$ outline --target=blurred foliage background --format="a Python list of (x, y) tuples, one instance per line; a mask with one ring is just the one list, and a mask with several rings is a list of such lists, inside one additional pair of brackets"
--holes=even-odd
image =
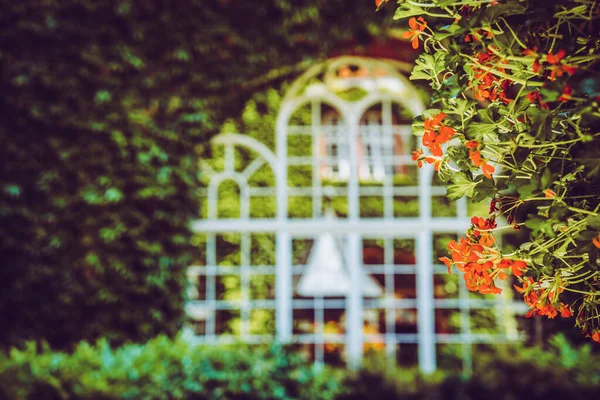
[[(259, 397), (333, 398), (336, 393), (358, 393), (358, 398), (384, 398), (379, 392), (369, 393), (375, 382), (406, 399), (430, 385), (414, 371), (393, 374), (349, 375), (342, 371), (316, 374), (312, 367), (285, 351), (214, 347), (191, 351), (187, 344), (162, 337), (142, 345), (128, 344), (115, 351), (109, 347), (127, 342), (143, 342), (160, 334), (173, 337), (183, 323), (185, 267), (197, 259), (199, 239), (191, 234), (187, 224), (203, 210), (196, 190), (204, 178), (198, 176), (198, 157), (203, 157), (207, 140), (221, 130), (247, 133), (272, 147), (272, 126), (285, 84), (312, 63), (349, 48), (355, 54), (386, 35), (392, 21), (390, 9), (375, 13), (372, 1), (262, 0), (250, 2), (186, 0), (29, 0), (2, 3), (0, 10), (0, 152), (0, 349), (23, 345), (27, 340), (46, 341), (52, 349), (73, 350), (71, 355), (29, 344), (28, 348), (0, 354), (0, 399), (29, 398), (247, 398), (250, 391)], [(543, 357), (533, 351), (523, 363), (513, 355), (476, 358), (484, 372), (468, 398), (496, 398), (481, 388), (493, 382), (508, 382), (509, 376), (542, 369), (543, 374), (494, 387), (500, 397), (504, 390), (519, 390), (544, 382), (545, 396), (567, 380), (567, 390), (576, 390), (569, 379), (589, 391), (597, 385), (597, 361), (586, 346), (578, 350), (563, 342)], [(259, 250), (253, 263), (271, 264), (272, 236), (264, 235), (251, 245)], [(266, 202), (257, 216), (270, 216), (271, 206)], [(92, 345), (76, 343), (82, 340), (94, 341), (102, 336), (108, 341)], [(463, 381), (448, 381), (463, 391)], [(271, 316), (260, 316), (259, 327)], [(263, 182), (272, 181), (265, 171)], [(342, 213), (343, 205), (333, 206)]]
[(71, 354), (37, 348), (34, 343), (5, 355), (0, 353), (0, 399), (92, 399), (96, 400), (129, 399), (392, 399), (488, 400), (525, 399), (541, 400), (558, 398), (573, 399), (594, 399), (600, 391), (600, 359), (590, 351), (590, 345), (572, 346), (561, 334), (550, 339), (544, 352), (538, 347), (526, 348), (519, 344), (478, 346), (473, 375), (469, 378), (462, 377), (453, 371), (439, 370), (425, 377), (415, 369), (396, 369), (377, 356), (367, 359), (364, 368), (356, 372), (324, 366), (315, 367), (302, 358), (294, 346), (282, 347), (275, 345), (248, 345), (194, 346), (181, 339), (172, 340), (163, 336), (150, 340), (145, 345), (129, 344), (113, 350), (105, 340), (94, 344), (80, 343)]
[(256, 2), (212, 1), (31, 0), (20, 2), (4, 2), (0, 14), (0, 92), (0, 141), (2, 148), (0, 183), (0, 345), (6, 347), (31, 339), (46, 339), (52, 346), (67, 348), (80, 339), (108, 338), (112, 343), (145, 340), (159, 333), (174, 334), (182, 324), (184, 268), (192, 259), (193, 249), (189, 242), (188, 222), (198, 214), (196, 154), (193, 147), (206, 141), (228, 116), (236, 116), (254, 91), (296, 74), (311, 63), (350, 43), (356, 50), (384, 31), (392, 19), (385, 12), (375, 13), (371, 2), (320, 1), (263, 0)]

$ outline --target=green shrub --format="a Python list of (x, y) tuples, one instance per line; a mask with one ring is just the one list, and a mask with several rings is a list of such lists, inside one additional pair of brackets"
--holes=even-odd
[(0, 357), (0, 399), (33, 399), (37, 400), (52, 399), (271, 399), (308, 398), (332, 398), (339, 390), (340, 372), (325, 370), (320, 372), (293, 351), (293, 347), (236, 345), (220, 346), (194, 346), (181, 339), (171, 340), (165, 337), (158, 337), (143, 345), (129, 344), (114, 350), (103, 340), (94, 345), (80, 343), (72, 354), (53, 352), (46, 348), (40, 350), (31, 342), (22, 350), (13, 349), (8, 356)]
[(549, 349), (542, 351), (535, 347), (530, 348), (519, 346), (495, 346), (474, 352), (474, 374), (464, 387), (470, 398), (491, 400), (512, 398), (541, 399), (557, 398), (572, 399), (590, 399), (593, 394), (600, 395), (600, 357), (593, 355), (591, 345), (584, 345), (578, 348), (571, 346), (563, 335), (556, 335), (549, 342)]
[(97, 400), (130, 399), (363, 399), (465, 399), (469, 400), (520, 399), (552, 399), (559, 395), (566, 399), (591, 399), (600, 392), (600, 358), (592, 352), (590, 346), (573, 347), (560, 335), (550, 341), (549, 349), (527, 348), (520, 345), (476, 346), (473, 375), (468, 379), (441, 370), (427, 377), (415, 369), (401, 369), (390, 366), (383, 355), (367, 359), (363, 369), (354, 373), (346, 370), (312, 366), (293, 346), (236, 344), (232, 345), (197, 346), (180, 339), (156, 338), (143, 345), (129, 344), (113, 350), (104, 339), (93, 345), (81, 342), (72, 354), (51, 351), (46, 347), (30, 343), (22, 350), (14, 349), (8, 354), (0, 354), (0, 400), (92, 399)]

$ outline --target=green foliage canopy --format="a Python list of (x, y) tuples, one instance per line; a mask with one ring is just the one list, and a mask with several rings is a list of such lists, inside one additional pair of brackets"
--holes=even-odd
[(225, 115), (235, 115), (252, 91), (266, 83), (294, 73), (353, 38), (358, 45), (383, 29), (382, 16), (373, 12), (373, 5), (365, 2), (344, 13), (345, 1), (292, 2), (276, 0), (257, 3), (222, 0), (211, 2), (187, 0), (176, 1), (53, 0), (17, 2), (1, 7), (0, 58), (2, 73), (0, 80), (0, 142), (2, 146), (0, 185), (0, 318), (3, 322), (0, 339), (2, 345), (43, 338), (56, 346), (67, 346), (77, 340), (107, 336), (111, 341), (143, 340), (160, 332), (175, 333), (182, 319), (183, 268), (191, 259), (193, 250), (189, 244), (188, 221), (197, 215), (195, 145), (208, 139)]
[[(452, 259), (442, 259), (449, 267), (454, 265), (463, 272), (469, 290), (498, 294), (502, 290), (494, 286), (494, 279), (507, 279), (509, 271), (519, 283), (517, 289), (531, 310), (526, 316), (575, 317), (575, 323), (585, 335), (600, 343), (600, 170), (597, 162), (600, 142), (599, 28), (600, 14), (596, 2), (573, 0), (546, 2), (538, 0), (462, 1), (433, 0), (429, 1), (400, 1), (394, 18), (408, 19), (411, 29), (404, 35), (411, 38), (416, 49), (423, 40), (424, 49), (410, 78), (427, 81), (435, 91), (431, 108), (413, 122), (413, 131), (423, 136), (422, 145), (429, 148), (427, 154), (417, 153), (421, 162), (432, 163), (446, 184), (448, 198), (457, 199), (465, 195), (473, 201), (491, 198), (489, 217), (475, 217), (460, 244), (449, 243)], [(502, 215), (516, 229), (528, 229), (529, 235), (513, 253), (502, 254), (490, 233), (497, 229), (496, 218)]]

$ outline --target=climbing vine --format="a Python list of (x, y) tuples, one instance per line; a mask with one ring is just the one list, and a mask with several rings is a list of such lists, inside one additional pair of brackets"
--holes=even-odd
[[(513, 279), (515, 288), (530, 308), (527, 316), (572, 317), (585, 335), (600, 343), (600, 151), (599, 108), (600, 92), (599, 59), (600, 7), (595, 0), (565, 0), (550, 2), (535, 0), (400, 0), (394, 18), (408, 20), (409, 30), (403, 34), (415, 48), (423, 48), (410, 79), (428, 81), (433, 91), (431, 107), (413, 122), (413, 131), (422, 138), (422, 148), (412, 154), (419, 166), (431, 163), (447, 187), (447, 196), (453, 200), (465, 196), (475, 202), (490, 199), (489, 216), (474, 216), (465, 236), (449, 245), (450, 257), (440, 259), (450, 268), (455, 267), (462, 271), (468, 289), (485, 293), (498, 293), (502, 290), (495, 284), (500, 280)], [(510, 229), (522, 230), (524, 239), (518, 248), (504, 254), (494, 240), (494, 232)], [(376, 1), (378, 7), (386, 6), (387, 1)]]

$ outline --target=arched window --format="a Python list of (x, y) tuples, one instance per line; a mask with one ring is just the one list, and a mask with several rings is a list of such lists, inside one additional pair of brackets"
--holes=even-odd
[[(480, 310), (501, 310), (504, 316), (496, 321), (506, 321), (511, 309), (499, 305), (503, 298), (480, 298), (467, 293), (458, 275), (449, 275), (438, 259), (449, 241), (470, 225), (465, 202), (450, 202), (445, 196), (445, 189), (435, 178), (431, 164), (419, 170), (411, 158), (411, 151), (419, 146), (409, 127), (413, 117), (424, 111), (418, 93), (400, 70), (411, 68), (394, 62), (353, 57), (339, 57), (313, 67), (294, 82), (282, 101), (275, 128), (275, 153), (254, 139), (239, 134), (218, 136), (212, 141), (214, 160), (204, 161), (205, 187), (201, 193), (207, 205), (202, 219), (192, 225), (200, 239), (195, 239), (204, 257), (188, 270), (191, 284), (187, 313), (194, 322), (188, 333), (194, 340), (210, 342), (240, 339), (254, 343), (277, 340), (299, 342), (316, 362), (344, 362), (357, 366), (365, 349), (377, 350), (405, 365), (419, 364), (425, 372), (433, 371), (446, 346), (457, 346), (468, 369), (472, 344), (507, 337), (507, 329), (485, 333), (472, 329), (474, 318)], [(220, 187), (228, 188), (226, 201), (240, 210), (230, 214), (220, 209)]]
[(348, 132), (344, 122), (338, 111), (329, 107), (323, 107), (322, 114), (322, 135), (320, 139), (320, 150), (321, 156), (325, 159), (322, 165), (321, 172), (323, 177), (332, 179), (347, 180), (350, 174), (350, 162), (349, 139)]

